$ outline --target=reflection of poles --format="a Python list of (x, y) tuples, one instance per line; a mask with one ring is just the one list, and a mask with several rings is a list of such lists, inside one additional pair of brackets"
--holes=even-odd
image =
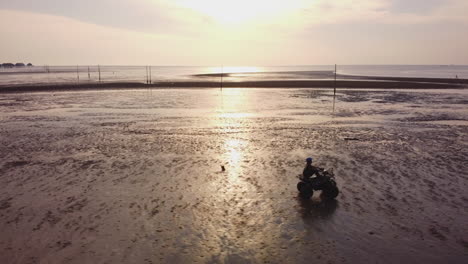
[(335, 106), (336, 94), (336, 90), (337, 74), (337, 65), (335, 64), (334, 85), (334, 89), (333, 104), (333, 115), (335, 112)]
[(222, 92), (223, 86), (223, 78), (224, 72), (223, 74), (224, 70), (224, 68), (222, 65), (221, 74), (221, 81), (220, 85), (221, 84), (220, 89)]
[(151, 69), (152, 71), (151, 66), (149, 66), (149, 84), (153, 83), (152, 82), (152, 76), (150, 75), (152, 75), (151, 71)]
[(152, 86), (151, 88), (152, 80), (152, 66), (147, 67), (149, 68), (149, 82), (150, 86), (149, 87), (151, 97), (152, 95)]
[(334, 95), (333, 100), (333, 117), (335, 113), (335, 99), (336, 99)]
[(48, 65), (45, 65), (45, 69), (47, 73), (47, 81), (50, 85), (50, 69)]

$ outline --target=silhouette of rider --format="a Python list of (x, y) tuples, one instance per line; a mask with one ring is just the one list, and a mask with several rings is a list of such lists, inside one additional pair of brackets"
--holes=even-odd
[(314, 166), (312, 166), (312, 161), (314, 160), (310, 157), (306, 159), (306, 166), (303, 171), (303, 180), (308, 181), (309, 181), (312, 176), (318, 172), (318, 168)]

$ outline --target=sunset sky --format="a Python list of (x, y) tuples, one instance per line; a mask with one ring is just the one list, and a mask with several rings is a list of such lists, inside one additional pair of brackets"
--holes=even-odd
[(354, 64), (468, 64), (468, 0), (227, 0), (13, 0), (0, 0), (0, 34), (0, 62), (31, 62), (35, 64), (63, 65), (92, 64), (127, 65), (277, 65)]

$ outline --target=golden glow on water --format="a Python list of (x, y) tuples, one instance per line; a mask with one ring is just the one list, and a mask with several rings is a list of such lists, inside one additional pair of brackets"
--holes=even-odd
[(216, 116), (219, 118), (246, 118), (254, 115), (251, 113), (247, 112), (247, 107), (251, 98), (250, 99), (248, 93), (245, 89), (239, 88), (226, 88), (222, 90), (217, 98)]
[(222, 67), (215, 67), (209, 68), (208, 73), (248, 73), (263, 72), (264, 70), (264, 68), (262, 67), (250, 66), (226, 66)]
[(239, 168), (243, 157), (243, 153), (242, 151), (246, 146), (246, 142), (238, 139), (229, 139), (225, 141), (225, 148), (229, 163), (233, 168)]
[(220, 113), (216, 116), (223, 118), (245, 118), (253, 116), (253, 114), (249, 113)]
[(229, 66), (227, 67), (223, 67), (223, 69), (222, 69), (224, 73), (245, 73), (260, 72), (264, 70), (260, 67), (250, 66)]
[[(237, 252), (242, 255), (246, 249), (265, 248), (266, 245), (273, 247), (278, 244), (276, 235), (279, 231), (277, 225), (272, 223), (271, 214), (273, 206), (272, 202), (263, 198), (265, 189), (264, 179), (262, 173), (252, 168), (252, 163), (258, 160), (258, 143), (254, 140), (256, 137), (252, 129), (258, 114), (257, 105), (258, 94), (254, 90), (229, 88), (221, 91), (216, 91), (216, 96), (213, 97), (217, 104), (214, 124), (217, 129), (222, 140), (221, 147), (221, 158), (226, 170), (221, 174), (222, 178), (218, 181), (219, 185), (216, 189), (220, 190), (216, 197), (219, 201), (219, 207), (212, 207), (212, 213), (216, 216), (213, 221), (219, 221), (221, 224), (207, 232), (209, 236), (219, 238), (220, 243), (215, 243), (213, 247), (220, 245), (221, 255), (228, 256), (233, 252)], [(262, 258), (261, 254), (252, 251), (254, 258)], [(272, 231), (265, 233), (259, 231), (265, 229)], [(257, 214), (256, 210), (262, 212)]]
[(223, 158), (225, 163), (229, 168), (228, 172), (230, 180), (235, 180), (236, 184), (241, 184), (239, 177), (242, 173), (242, 164), (246, 157), (249, 146), (249, 132), (246, 126), (249, 124), (249, 118), (254, 117), (253, 113), (249, 112), (248, 106), (251, 99), (249, 93), (244, 89), (229, 88), (221, 90), (216, 97), (217, 103), (215, 118), (215, 126), (219, 127), (224, 135)]

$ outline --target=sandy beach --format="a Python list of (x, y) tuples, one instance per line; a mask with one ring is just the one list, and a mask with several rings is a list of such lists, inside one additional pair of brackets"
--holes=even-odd
[[(0, 263), (350, 263), (468, 263), (468, 112), (468, 93), (466, 89), (451, 89), (453, 84), (439, 85), (447, 89), (432, 90), (338, 89), (335, 102), (331, 89), (300, 89), (293, 85), (288, 89), (151, 89), (140, 86), (141, 90), (134, 86), (110, 87), (106, 90), (58, 91), (68, 89), (11, 90), (0, 94)], [(314, 157), (316, 166), (334, 169), (341, 192), (336, 201), (322, 202), (317, 192), (309, 202), (297, 198), (296, 182), (308, 156)]]

